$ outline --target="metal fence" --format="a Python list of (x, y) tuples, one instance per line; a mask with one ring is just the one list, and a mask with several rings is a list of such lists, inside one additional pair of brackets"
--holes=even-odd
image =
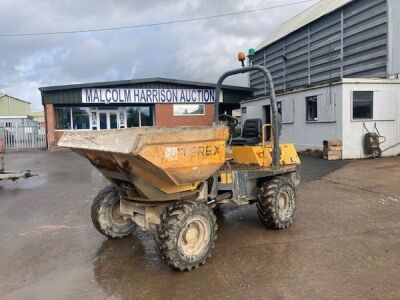
[(45, 127), (43, 126), (21, 126), (17, 125), (12, 127), (0, 127), (0, 138), (4, 138), (5, 147), (6, 151), (15, 151), (27, 149), (33, 150), (38, 149), (46, 149), (47, 145)]

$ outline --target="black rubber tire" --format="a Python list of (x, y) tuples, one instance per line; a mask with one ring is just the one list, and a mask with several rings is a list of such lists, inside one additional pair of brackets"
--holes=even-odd
[[(283, 177), (276, 177), (268, 181), (264, 182), (258, 193), (258, 203), (257, 201), (258, 214), (261, 220), (268, 228), (279, 229), (283, 229), (289, 227), (293, 222), (295, 218), (297, 205), (297, 198), (295, 189), (291, 181)], [(288, 210), (284, 215), (279, 208), (279, 200), (281, 196), (285, 197), (285, 204), (289, 205)]]
[[(207, 258), (211, 256), (211, 252), (214, 247), (214, 242), (217, 237), (216, 231), (218, 227), (216, 222), (216, 218), (211, 208), (205, 203), (193, 201), (179, 201), (168, 207), (161, 217), (160, 225), (156, 228), (155, 239), (157, 251), (160, 255), (172, 269), (183, 271), (189, 271), (194, 268), (198, 268), (200, 264), (205, 264)], [(191, 256), (184, 253), (183, 246), (183, 235), (186, 228), (197, 218), (202, 220), (207, 227), (208, 233), (205, 238), (205, 244), (198, 256)]]
[(382, 153), (382, 149), (381, 151), (380, 147), (374, 147), (372, 150), (372, 155), (374, 158), (378, 158), (381, 157)]
[(98, 211), (98, 207), (101, 201), (110, 193), (112, 193), (115, 188), (116, 187), (112, 185), (108, 185), (99, 191), (97, 195), (95, 197), (92, 202), (91, 211), (91, 216), (92, 222), (97, 231), (98, 231), (103, 234), (104, 234), (101, 229), (100, 225), (98, 221), (98, 215), (97, 217)]
[(137, 226), (132, 220), (114, 220), (112, 213), (113, 208), (115, 205), (119, 205), (120, 198), (119, 195), (119, 191), (117, 187), (113, 185), (111, 185), (101, 189), (94, 199), (91, 208), (91, 216), (92, 222), (97, 231), (106, 236), (110, 238), (121, 238), (127, 236), (131, 234), (136, 230)]

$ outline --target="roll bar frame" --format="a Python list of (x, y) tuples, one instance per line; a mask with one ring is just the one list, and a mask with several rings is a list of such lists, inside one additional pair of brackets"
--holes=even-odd
[(218, 80), (216, 86), (216, 90), (214, 106), (214, 123), (218, 125), (219, 107), (219, 102), (221, 91), (223, 81), (228, 77), (234, 75), (243, 73), (247, 73), (253, 71), (261, 71), (267, 80), (269, 89), (272, 113), (272, 122), (273, 144), (273, 149), (272, 164), (273, 168), (280, 168), (280, 154), (279, 139), (279, 135), (278, 131), (280, 127), (280, 121), (278, 117), (278, 111), (275, 92), (273, 81), (271, 74), (268, 69), (262, 66), (256, 65), (244, 66), (246, 67), (230, 70), (222, 74)]

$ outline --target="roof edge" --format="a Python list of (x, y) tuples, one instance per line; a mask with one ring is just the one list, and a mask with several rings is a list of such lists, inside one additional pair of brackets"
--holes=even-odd
[[(194, 81), (175, 79), (171, 78), (157, 77), (153, 77), (149, 78), (137, 79), (128, 80), (110, 81), (98, 82), (64, 85), (39, 87), (39, 91), (43, 92), (50, 91), (59, 90), (74, 89), (78, 89), (90, 87), (99, 87), (117, 85), (125, 85), (143, 83), (157, 82), (166, 83), (197, 86), (208, 87), (214, 87), (217, 85), (212, 83)], [(226, 85), (222, 85), (222, 88), (226, 89), (230, 89), (248, 91), (253, 91), (254, 89), (248, 87), (242, 86)]]
[(18, 116), (19, 115), (15, 116), (0, 116), (0, 119), (31, 119), (34, 118), (30, 115), (22, 115)]
[(4, 94), (0, 95), (0, 101), (4, 99), (8, 99), (6, 98), (9, 97), (15, 100), (29, 104), (33, 104), (31, 102), (24, 100), (18, 98), (7, 94)]

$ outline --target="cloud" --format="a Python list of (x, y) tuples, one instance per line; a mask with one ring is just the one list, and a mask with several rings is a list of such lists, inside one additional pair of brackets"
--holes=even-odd
[[(237, 67), (236, 55), (238, 51), (257, 46), (262, 40), (283, 22), (318, 1), (235, 16), (161, 26), (115, 31), (35, 37), (26, 37), (0, 38), (0, 90), (31, 102), (34, 110), (41, 109), (41, 101), (38, 87), (45, 86), (100, 81), (129, 79), (156, 76), (210, 82), (215, 82), (220, 74), (230, 68)], [(244, 0), (240, 1), (188, 0), (164, 1), (160, 0), (144, 1), (118, 0), (55, 1), (3, 0), (0, 3), (0, 33), (40, 32), (113, 27), (219, 14), (229, 12), (265, 7), (294, 2), (293, 0)], [(229, 79), (228, 83), (247, 85), (247, 76)]]

